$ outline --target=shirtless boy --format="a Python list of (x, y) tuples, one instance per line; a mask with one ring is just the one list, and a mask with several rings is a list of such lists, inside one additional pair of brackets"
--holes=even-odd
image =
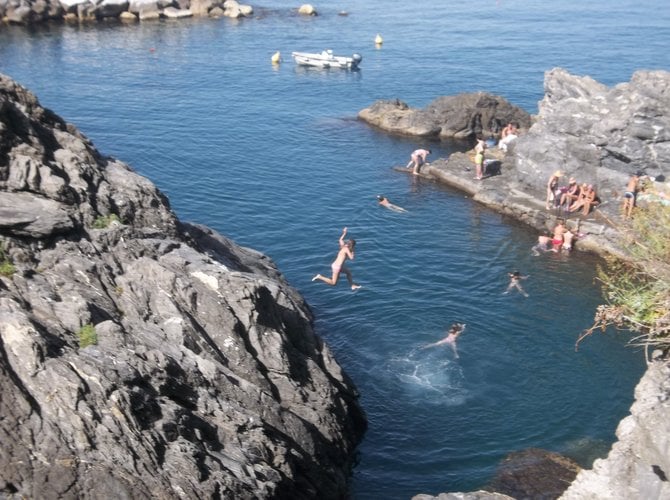
[(337, 284), (340, 273), (343, 272), (347, 279), (352, 290), (360, 289), (360, 285), (354, 283), (350, 270), (346, 267), (345, 263), (347, 259), (354, 260), (354, 250), (356, 242), (352, 239), (345, 241), (344, 238), (347, 233), (347, 229), (345, 226), (339, 239), (339, 250), (336, 258), (331, 265), (332, 273), (332, 277), (330, 278), (318, 274), (313, 277), (311, 281), (320, 280), (332, 286)]
[(637, 172), (631, 176), (628, 182), (626, 189), (624, 193), (624, 197), (622, 209), (624, 218), (628, 218), (632, 215), (632, 211), (635, 206), (636, 198), (638, 190), (641, 172)]

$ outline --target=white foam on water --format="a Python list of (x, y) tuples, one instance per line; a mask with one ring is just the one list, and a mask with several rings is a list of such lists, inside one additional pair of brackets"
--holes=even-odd
[(406, 355), (391, 358), (388, 362), (386, 367), (387, 371), (401, 383), (401, 388), (407, 392), (407, 396), (411, 398), (420, 398), (422, 402), (430, 402), (434, 404), (444, 404), (455, 406), (463, 404), (467, 397), (468, 392), (464, 385), (464, 377), (462, 368), (450, 349), (438, 348), (432, 352), (416, 348)]

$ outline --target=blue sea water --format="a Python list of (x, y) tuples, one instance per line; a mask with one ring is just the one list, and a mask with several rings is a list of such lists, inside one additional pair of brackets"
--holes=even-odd
[[(316, 3), (319, 17), (298, 18), (293, 4), (272, 0), (257, 3), (253, 20), (195, 19), (136, 24), (54, 25), (31, 28), (0, 26), (0, 70), (32, 90), (45, 105), (81, 129), (103, 153), (122, 159), (165, 191), (180, 218), (209, 225), (241, 243), (267, 253), (305, 297), (316, 315), (316, 328), (357, 385), (370, 423), (352, 479), (353, 499), (406, 499), (415, 494), (477, 489), (485, 485), (507, 452), (538, 446), (573, 456), (585, 464), (608, 450), (618, 421), (626, 415), (645, 362), (641, 350), (626, 346), (627, 334), (612, 331), (590, 337), (575, 351), (576, 337), (589, 326), (601, 297), (595, 277), (599, 259), (583, 254), (533, 256), (529, 251), (537, 236), (533, 230), (484, 208), (456, 190), (394, 171), (418, 145), (432, 148), (434, 157), (443, 157), (467, 145), (388, 136), (356, 120), (358, 111), (379, 99), (399, 99), (420, 108), (439, 96), (478, 91), (496, 93), (534, 114), (542, 97), (544, 72), (558, 66), (609, 85), (626, 82), (637, 69), (670, 69), (670, 11), (657, 1), (500, 0), (387, 2), (380, 0)], [(363, 288), (353, 294), (344, 283), (333, 288), (309, 281), (316, 272), (328, 273), (344, 225), (358, 242), (352, 273)], [(298, 69), (290, 59), (290, 51), (321, 51), (327, 47), (342, 55), (363, 54), (360, 72)], [(448, 347), (420, 348), (443, 337), (452, 321), (467, 322), (456, 359)], [(506, 273), (516, 268), (530, 276), (523, 284), (530, 296), (505, 295)], [(376, 205), (377, 193), (408, 209), (408, 213), (392, 213)], [(283, 54), (283, 63), (274, 67), (269, 60), (277, 49)], [(373, 44), (377, 32), (385, 39), (380, 49)]]

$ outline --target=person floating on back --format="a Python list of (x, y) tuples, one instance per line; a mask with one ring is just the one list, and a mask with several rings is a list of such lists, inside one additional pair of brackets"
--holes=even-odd
[(403, 208), (390, 202), (387, 198), (382, 195), (378, 195), (377, 198), (379, 205), (380, 205), (391, 210), (398, 212), (405, 212), (407, 211)]
[(451, 326), (446, 337), (434, 343), (432, 343), (422, 347), (422, 349), (433, 347), (445, 344), (450, 344), (456, 358), (460, 358), (457, 351), (456, 344), (457, 338), (461, 335), (465, 328), (466, 324), (462, 323), (458, 323), (454, 322)]
[(512, 289), (516, 289), (525, 297), (530, 296), (525, 291), (521, 285), (520, 281), (529, 277), (527, 276), (522, 276), (518, 270), (507, 274), (510, 278), (510, 282), (507, 288), (503, 294), (508, 294)]
[(430, 149), (417, 149), (411, 153), (411, 158), (406, 168), (409, 169), (413, 167), (413, 175), (419, 175), (419, 170), (422, 165), (427, 163), (426, 160), (427, 156), (432, 153)]
[(332, 273), (332, 277), (330, 278), (318, 274), (313, 277), (312, 281), (320, 280), (332, 286), (337, 284), (340, 273), (344, 273), (352, 290), (360, 289), (360, 285), (354, 283), (351, 273), (345, 264), (347, 259), (354, 260), (354, 249), (356, 244), (355, 239), (343, 240), (347, 233), (347, 229), (345, 226), (339, 239), (339, 250), (336, 258), (331, 265)]

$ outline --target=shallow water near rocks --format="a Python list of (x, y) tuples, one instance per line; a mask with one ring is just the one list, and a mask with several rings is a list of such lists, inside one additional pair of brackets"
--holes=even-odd
[[(478, 205), (458, 191), (392, 170), (406, 163), (413, 148), (427, 146), (440, 158), (465, 145), (388, 136), (355, 120), (357, 112), (377, 100), (398, 98), (420, 108), (439, 96), (482, 90), (498, 94), (534, 113), (543, 94), (543, 73), (557, 65), (609, 85), (629, 80), (635, 69), (670, 69), (670, 20), (668, 12), (639, 2), (585, 2), (493, 1), (398, 4), (373, 0), (361, 4), (348, 0), (316, 7), (322, 15), (309, 19), (297, 18), (284, 2), (270, 1), (255, 6), (257, 18), (243, 21), (196, 19), (135, 25), (51, 26), (31, 30), (10, 26), (0, 27), (0, 70), (35, 92), (42, 103), (81, 129), (102, 152), (127, 162), (163, 189), (181, 219), (205, 224), (272, 257), (292, 284), (305, 296), (316, 317), (316, 327), (358, 387), (370, 423), (352, 479), (352, 498), (407, 498), (414, 494), (477, 489), (489, 482), (497, 464), (509, 452), (536, 446), (571, 455), (586, 464), (609, 448), (618, 421), (626, 415), (644, 365), (642, 352), (625, 346), (627, 335), (613, 331), (587, 339), (576, 352), (575, 339), (590, 323), (601, 295), (594, 276), (599, 259), (583, 254), (532, 256), (536, 232)], [(364, 288), (352, 293), (344, 283), (334, 288), (309, 281), (315, 273), (327, 273), (343, 226), (358, 243), (352, 274)], [(326, 47), (344, 55), (359, 52), (364, 58), (359, 72), (297, 69), (289, 58), (291, 50), (320, 51)], [(453, 320), (468, 324), (458, 343), (458, 360), (448, 347), (420, 348), (443, 337)], [(529, 295), (504, 294), (507, 272), (517, 269), (530, 277), (522, 283)], [(377, 207), (375, 196), (382, 193), (409, 212), (396, 213)], [(284, 62), (273, 68), (269, 58), (280, 49)], [(377, 32), (385, 38), (381, 49), (373, 45)]]

